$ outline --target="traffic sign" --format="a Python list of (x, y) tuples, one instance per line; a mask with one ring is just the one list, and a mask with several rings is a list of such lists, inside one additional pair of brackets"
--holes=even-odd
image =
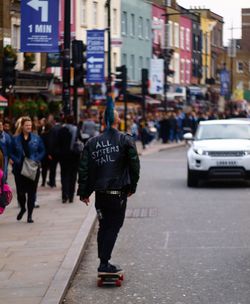
[(59, 27), (59, 0), (22, 0), (21, 3), (21, 52), (46, 52), (50, 53), (54, 52), (58, 52), (59, 48), (58, 45), (59, 33), (58, 35)]
[(87, 75), (86, 82), (89, 83), (104, 83), (105, 81), (105, 57), (104, 36), (104, 30), (88, 30), (87, 33)]

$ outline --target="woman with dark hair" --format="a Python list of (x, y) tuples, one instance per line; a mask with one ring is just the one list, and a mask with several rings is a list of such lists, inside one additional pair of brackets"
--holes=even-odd
[(22, 174), (22, 169), (25, 157), (38, 163), (44, 158), (45, 154), (45, 148), (43, 142), (40, 137), (32, 132), (32, 120), (28, 117), (22, 117), (18, 130), (16, 131), (16, 135), (13, 139), (12, 147), (11, 158), (13, 162), (13, 173), (15, 177), (16, 188), (17, 192), (17, 199), (21, 208), (21, 209), (17, 216), (17, 221), (21, 220), (23, 216), (26, 211), (26, 201), (27, 203), (28, 212), (27, 223), (33, 223), (32, 215), (35, 201), (36, 197), (37, 187), (39, 176), (39, 168), (37, 171), (35, 180), (32, 179), (23, 175)]

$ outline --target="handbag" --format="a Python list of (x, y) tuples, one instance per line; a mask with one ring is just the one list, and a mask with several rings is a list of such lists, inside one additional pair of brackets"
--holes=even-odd
[(22, 175), (34, 181), (35, 181), (39, 167), (39, 163), (26, 157), (25, 156), (22, 167), (21, 174)]

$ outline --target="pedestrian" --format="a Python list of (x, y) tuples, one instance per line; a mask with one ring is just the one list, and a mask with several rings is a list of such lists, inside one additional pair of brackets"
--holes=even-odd
[(10, 157), (12, 140), (10, 135), (4, 131), (3, 122), (3, 120), (0, 120), (0, 144), (1, 150), (3, 154), (4, 164), (3, 163), (4, 180), (7, 181), (8, 173), (8, 164)]
[(54, 119), (54, 124), (51, 129), (49, 133), (48, 148), (48, 156), (50, 160), (49, 182), (47, 183), (51, 188), (56, 187), (56, 173), (57, 165), (59, 162), (60, 148), (58, 142), (58, 137), (59, 131), (62, 127), (60, 120), (61, 122), (61, 120), (59, 116), (55, 116)]
[(80, 163), (79, 170), (79, 181), (78, 194), (83, 202), (87, 205), (90, 203), (89, 197), (95, 190), (95, 206), (99, 220), (99, 227), (97, 239), (98, 249), (98, 256), (100, 260), (100, 264), (98, 268), (98, 272), (115, 273), (121, 271), (121, 267), (110, 264), (109, 262), (119, 231), (123, 224), (126, 210), (127, 198), (136, 192), (137, 183), (139, 178), (140, 163), (134, 140), (130, 135), (121, 133), (118, 129), (120, 122), (118, 112), (114, 110), (111, 97), (109, 97), (106, 111), (104, 117), (106, 128), (102, 134), (92, 138), (86, 143)]
[(38, 180), (39, 180), (39, 168), (38, 166), (34, 181), (31, 177), (23, 176), (23, 166), (25, 158), (26, 158), (35, 162), (40, 163), (45, 155), (45, 148), (43, 143), (40, 137), (32, 132), (32, 120), (28, 117), (22, 117), (18, 130), (16, 130), (16, 134), (20, 134), (13, 138), (11, 156), (13, 163), (13, 172), (15, 179), (16, 189), (17, 195), (17, 199), (21, 209), (17, 216), (17, 220), (20, 221), (26, 211), (26, 202), (28, 210), (27, 223), (33, 223), (32, 217), (36, 196)]
[(58, 134), (58, 146), (60, 153), (59, 158), (61, 169), (62, 198), (62, 203), (70, 202), (68, 203), (73, 203), (74, 199), (75, 189), (77, 177), (77, 173), (79, 164), (80, 154), (76, 153), (73, 148), (78, 136), (78, 131), (77, 126), (74, 125), (74, 116), (67, 116), (65, 119), (65, 123), (59, 131)]
[(42, 178), (42, 182), (41, 186), (44, 187), (46, 184), (47, 174), (50, 168), (50, 158), (48, 153), (49, 149), (49, 141), (50, 131), (52, 127), (53, 126), (49, 123), (46, 123), (42, 132), (41, 135), (40, 135), (43, 141), (45, 148), (46, 153), (41, 163)]

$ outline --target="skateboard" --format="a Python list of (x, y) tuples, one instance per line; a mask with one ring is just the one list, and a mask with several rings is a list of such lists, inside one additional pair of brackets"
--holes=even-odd
[(121, 270), (121, 272), (114, 273), (110, 273), (98, 272), (97, 281), (97, 285), (98, 287), (102, 287), (104, 285), (114, 285), (118, 287), (120, 287), (122, 284), (123, 279), (124, 281), (124, 274)]

